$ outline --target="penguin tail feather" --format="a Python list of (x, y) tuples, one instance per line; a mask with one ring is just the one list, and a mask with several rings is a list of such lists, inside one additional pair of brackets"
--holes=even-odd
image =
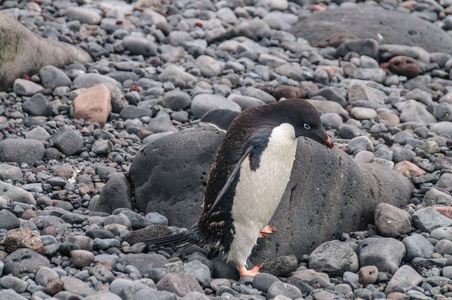
[(158, 248), (171, 248), (180, 249), (185, 248), (191, 245), (199, 243), (194, 237), (196, 229), (193, 228), (189, 230), (182, 233), (173, 234), (142, 241), (146, 244)]

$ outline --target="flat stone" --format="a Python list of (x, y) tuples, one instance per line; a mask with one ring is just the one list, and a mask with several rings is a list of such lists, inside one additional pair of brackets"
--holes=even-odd
[(7, 162), (13, 162), (22, 163), (24, 162), (30, 164), (43, 159), (45, 150), (44, 146), (42, 142), (36, 140), (22, 139), (7, 139), (0, 142), (0, 161)]
[(329, 241), (323, 243), (319, 246), (310, 254), (309, 267), (319, 272), (324, 272), (334, 276), (339, 275), (346, 271), (356, 272), (359, 268), (358, 257), (351, 247), (346, 243), (335, 241)]
[(415, 212), (412, 216), (414, 225), (421, 230), (430, 232), (435, 229), (441, 227), (445, 227), (452, 226), (452, 219), (446, 217), (441, 214), (431, 207), (427, 207), (419, 210)]
[(361, 266), (372, 265), (376, 266), (380, 272), (386, 272), (393, 273), (398, 270), (401, 261), (406, 251), (404, 244), (396, 239), (390, 238), (367, 238), (359, 242), (359, 248), (358, 253), (359, 261)]

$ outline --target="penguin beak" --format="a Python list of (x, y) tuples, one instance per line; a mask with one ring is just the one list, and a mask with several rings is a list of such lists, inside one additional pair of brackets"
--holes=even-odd
[(331, 149), (335, 148), (334, 147), (334, 145), (331, 140), (329, 136), (327, 134), (326, 137), (322, 137), (318, 135), (318, 136), (323, 142), (325, 146)]

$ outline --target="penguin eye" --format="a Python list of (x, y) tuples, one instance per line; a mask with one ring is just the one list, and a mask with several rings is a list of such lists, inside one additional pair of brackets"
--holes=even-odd
[(309, 124), (304, 123), (304, 128), (309, 130), (311, 127)]

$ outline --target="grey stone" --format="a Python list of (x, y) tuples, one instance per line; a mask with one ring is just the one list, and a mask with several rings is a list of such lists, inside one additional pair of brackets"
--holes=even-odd
[(50, 215), (46, 216), (39, 216), (35, 218), (34, 217), (32, 221), (36, 226), (37, 228), (41, 230), (49, 226), (54, 226), (57, 232), (57, 233), (63, 236), (64, 235), (66, 230), (67, 230), (67, 224), (60, 218), (56, 216)]
[(20, 279), (13, 276), (5, 276), (0, 278), (0, 286), (4, 289), (12, 289), (16, 292), (18, 293), (22, 293), (26, 291), (28, 284), (26, 281)]
[(433, 108), (433, 114), (436, 118), (437, 120), (442, 121), (452, 121), (452, 104), (447, 103), (443, 102)]
[(256, 98), (262, 101), (266, 104), (268, 104), (276, 101), (275, 97), (264, 91), (253, 87), (244, 87), (239, 89), (239, 90), (242, 94), (243, 95), (251, 97)]
[(293, 285), (289, 284), (278, 281), (271, 285), (267, 293), (268, 298), (273, 298), (279, 295), (282, 295), (291, 299), (301, 298), (302, 296), (301, 292), (298, 288)]
[(437, 253), (444, 255), (444, 254), (448, 254), (452, 253), (452, 241), (444, 239), (443, 240), (439, 240), (436, 244), (434, 249), (435, 249)]
[(409, 261), (417, 257), (427, 258), (431, 258), (433, 253), (435, 252), (435, 248), (426, 238), (419, 234), (414, 233), (409, 236), (404, 238), (402, 241), (406, 248), (406, 252), (404, 260)]
[[(363, 131), (358, 128), (355, 126), (348, 124), (341, 124), (338, 129), (338, 131), (341, 137), (348, 139), (352, 139), (360, 136), (363, 135)], [(366, 144), (368, 144), (367, 140), (365, 140)], [(364, 148), (360, 150), (364, 150), (366, 148)]]
[(41, 267), (51, 267), (49, 260), (45, 257), (37, 253), (30, 249), (26, 248), (21, 248), (10, 254), (4, 259), (4, 274), (11, 274), (17, 277), (22, 277), (31, 274), (36, 274)]
[(22, 179), (23, 178), (23, 174), (21, 169), (18, 167), (7, 164), (0, 164), (0, 179), (3, 180), (7, 180), (9, 179), (13, 181), (17, 181)]
[(148, 212), (144, 218), (145, 224), (147, 226), (156, 225), (160, 225), (167, 226), (168, 224), (168, 219), (164, 216), (156, 212), (150, 212), (149, 214)]
[(335, 241), (329, 241), (323, 243), (312, 252), (309, 258), (309, 267), (319, 272), (324, 272), (334, 276), (339, 275), (346, 271), (356, 272), (359, 268), (358, 257), (351, 247), (346, 243)]
[(161, 291), (162, 290), (168, 291), (176, 294), (182, 297), (191, 292), (198, 292), (203, 293), (203, 291), (197, 280), (192, 276), (188, 274), (182, 273), (169, 273), (162, 278), (156, 285), (156, 288)]
[(443, 227), (452, 226), (452, 219), (446, 217), (441, 214), (431, 207), (427, 207), (418, 210), (412, 215), (413, 223), (416, 227), (424, 231), (430, 232), (436, 228)]
[(120, 113), (120, 117), (125, 120), (130, 119), (140, 118), (144, 116), (151, 116), (153, 115), (153, 111), (147, 108), (139, 107), (133, 105), (129, 105), (123, 108)]
[(57, 149), (66, 155), (72, 155), (76, 153), (82, 149), (83, 145), (83, 141), (82, 137), (68, 126), (63, 126), (63, 128), (58, 131), (54, 134), (52, 136), (51, 140)]
[(221, 64), (213, 58), (209, 56), (206, 55), (202, 55), (197, 58), (195, 62), (196, 66), (200, 69), (202, 75), (206, 77), (212, 77), (220, 75), (221, 71)]
[(347, 8), (330, 9), (325, 11), (312, 14), (305, 18), (301, 18), (297, 24), (292, 27), (291, 31), (295, 36), (305, 38), (312, 46), (334, 33), (345, 33), (354, 35), (362, 39), (370, 38), (377, 40), (380, 33), (384, 38), (384, 43), (389, 44), (400, 44), (412, 46), (418, 46), (423, 48), (430, 52), (443, 52), (450, 53), (452, 50), (452, 40), (444, 31), (430, 23), (407, 13), (403, 13), (395, 11), (390, 11), (368, 5), (360, 5), (353, 9)]
[(435, 133), (439, 135), (447, 135), (450, 137), (452, 137), (452, 122), (444, 121), (443, 122), (439, 122), (430, 126), (430, 130)]
[(185, 272), (186, 273), (191, 275), (198, 280), (198, 282), (204, 286), (210, 286), (210, 281), (211, 279), (209, 267), (197, 260), (194, 260), (184, 264), (184, 268)]
[(435, 239), (439, 240), (446, 239), (452, 241), (452, 227), (440, 227), (431, 231), (430, 236)]
[(132, 205), (131, 201), (132, 197), (131, 187), (129, 181), (127, 177), (124, 173), (113, 173), (102, 190), (99, 198), (90, 200), (89, 209), (93, 211), (100, 211), (109, 213), (113, 212), (116, 208), (127, 208), (131, 209)]
[(431, 107), (433, 104), (432, 97), (429, 93), (418, 88), (414, 89), (405, 94), (405, 99), (410, 100), (412, 99), (420, 102), (424, 104), (428, 107)]
[(49, 65), (40, 69), (39, 73), (41, 80), (42, 85), (46, 88), (49, 88), (53, 90), (58, 87), (65, 86), (70, 87), (72, 82), (68, 75), (61, 70), (51, 65)]
[(38, 126), (36, 127), (30, 131), (25, 133), (25, 135), (26, 139), (30, 139), (42, 141), (46, 141), (50, 140), (51, 136), (45, 129), (40, 126)]
[(187, 93), (177, 90), (172, 90), (174, 91), (167, 92), (164, 96), (162, 102), (162, 106), (170, 108), (174, 110), (178, 110), (185, 109), (190, 106), (191, 102), (191, 98), (190, 97)]
[(267, 261), (260, 269), (260, 272), (267, 272), (271, 274), (279, 277), (282, 276), (288, 276), (288, 275), (296, 270), (298, 266), (298, 259), (293, 255), (290, 255), (286, 256), (281, 256), (275, 259)]
[(74, 277), (71, 277), (65, 276), (61, 278), (63, 280), (64, 284), (64, 290), (68, 291), (80, 296), (85, 297), (95, 294), (95, 290), (91, 288), (89, 284), (88, 283)]
[(178, 78), (182, 80), (187, 84), (191, 86), (195, 84), (197, 80), (197, 78), (196, 77), (184, 71), (181, 67), (177, 66), (174, 64), (168, 64), (163, 71), (157, 78), (161, 81), (166, 81), (170, 80), (174, 78)]
[(26, 191), (23, 189), (7, 183), (0, 181), (0, 196), (6, 197), (10, 199), (10, 200), (33, 205), (36, 205), (36, 202), (33, 196), (30, 192)]
[(157, 54), (157, 47), (155, 43), (151, 40), (143, 37), (129, 36), (125, 38), (124, 38), (121, 45), (133, 55), (142, 55), (146, 57), (153, 56)]
[(365, 55), (372, 58), (378, 58), (379, 44), (376, 40), (372, 39), (352, 39), (344, 42), (337, 48), (338, 55), (343, 56), (350, 52), (354, 52), (360, 55)]
[(28, 80), (20, 79), (15, 79), (14, 82), (13, 90), (17, 95), (22, 96), (31, 96), (37, 93), (43, 89), (44, 88), (40, 85)]
[(11, 212), (7, 210), (3, 209), (1, 210), (0, 211), (0, 228), (3, 229), (9, 230), (19, 228), (20, 226), (20, 222), (18, 218)]
[(34, 140), (22, 139), (7, 139), (0, 142), (0, 161), (7, 162), (13, 162), (22, 163), (24, 162), (30, 164), (43, 159), (45, 150), (43, 143), (39, 141)]
[(3, 300), (25, 300), (28, 299), (24, 297), (14, 291), (15, 290), (9, 289), (5, 289), (7, 290), (0, 290), (0, 298)]
[(352, 153), (356, 153), (364, 150), (373, 152), (374, 148), (373, 147), (372, 141), (366, 136), (358, 136), (360, 137), (355, 137), (349, 141), (347, 147), (351, 154)]
[(45, 287), (50, 279), (55, 279), (59, 278), (59, 276), (57, 272), (52, 269), (48, 267), (41, 267), (36, 274), (36, 276), (35, 281), (40, 285)]
[(99, 24), (101, 20), (101, 16), (94, 10), (89, 8), (83, 7), (69, 7), (66, 11), (66, 17), (68, 21), (78, 20), (82, 23), (85, 23), (91, 25), (95, 25)]
[[(341, 151), (331, 150), (307, 139), (300, 139), (291, 179), (281, 202), (270, 223), (281, 231), (268, 241), (258, 240), (258, 246), (251, 258), (259, 262), (266, 261), (273, 257), (293, 254), (298, 257), (309, 252), (324, 241), (330, 240), (332, 235), (362, 229), (373, 220), (373, 214), (376, 204), (385, 201), (399, 207), (405, 205), (410, 197), (412, 186), (408, 180), (395, 172), (374, 164), (357, 164), (346, 154)], [(217, 149), (224, 135), (218, 131), (204, 130), (202, 131), (187, 131), (167, 136), (143, 148), (132, 163), (129, 175), (135, 187), (135, 198), (139, 211), (160, 213), (168, 218), (170, 224), (182, 227), (190, 227), (198, 220), (205, 182)], [(294, 199), (317, 199), (317, 201), (300, 201)], [(318, 168), (318, 164), (326, 164), (328, 168)], [(326, 205), (332, 209), (325, 211), (322, 205)], [(172, 195), (170, 201), (163, 195)], [(324, 181), (325, 176), (330, 176), (328, 182)]]
[(337, 88), (333, 87), (326, 87), (324, 88), (323, 88), (318, 91), (311, 93), (311, 96), (321, 96), (328, 100), (336, 102), (345, 108), (346, 107), (348, 103), (343, 94), (342, 91)]
[[(147, 288), (145, 289), (141, 289), (137, 292), (135, 294), (133, 297), (133, 300), (151, 300), (155, 299), (168, 300), (176, 300), (176, 295), (172, 293), (165, 291), (158, 291)], [(191, 292), (186, 295), (189, 295), (193, 293), (194, 292)], [(184, 297), (180, 298), (184, 300)]]
[(422, 276), (417, 273), (412, 267), (408, 265), (404, 265), (399, 269), (397, 271), (393, 276), (386, 287), (385, 292), (387, 294), (394, 292), (402, 292), (404, 288), (412, 286), (416, 286), (423, 281)]
[(359, 247), (358, 254), (360, 266), (374, 265), (378, 268), (379, 272), (385, 272), (394, 273), (398, 269), (402, 259), (406, 252), (405, 245), (401, 242), (392, 238), (367, 238), (359, 242)]
[(160, 114), (162, 115), (158, 115), (149, 122), (149, 123), (145, 128), (150, 131), (155, 133), (168, 132), (175, 132), (179, 131), (174, 127), (170, 118), (167, 114)]
[(319, 113), (319, 114), (330, 113), (336, 113), (343, 117), (345, 119), (349, 119), (349, 114), (340, 104), (333, 101), (323, 100), (307, 100), (308, 102), (314, 106)]
[(141, 274), (145, 274), (146, 268), (163, 268), (166, 263), (167, 263), (167, 259), (163, 256), (159, 254), (128, 254), (121, 257), (118, 262), (123, 265), (130, 265), (135, 266), (139, 270)]
[(353, 77), (358, 79), (374, 81), (380, 83), (384, 83), (386, 77), (386, 73), (383, 69), (379, 68), (357, 68), (353, 73)]
[(195, 118), (200, 118), (209, 111), (216, 109), (228, 109), (234, 111), (241, 112), (241, 107), (234, 102), (227, 99), (222, 96), (218, 95), (206, 94), (199, 94), (193, 98), (191, 106), (191, 110)]
[(411, 230), (411, 215), (407, 212), (392, 205), (385, 203), (380, 203), (377, 207), (375, 211), (375, 224), (377, 228), (381, 235), (389, 237), (398, 237), (405, 234), (409, 233)]
[(320, 116), (323, 126), (332, 128), (337, 129), (342, 125), (343, 121), (341, 116), (340, 116), (336, 113), (325, 113)]
[(52, 115), (52, 108), (47, 98), (43, 95), (39, 93), (34, 95), (28, 100), (23, 103), (23, 108), (22, 106), (23, 111), (33, 116), (47, 116), (47, 117)]
[(92, 147), (92, 150), (95, 154), (100, 155), (107, 155), (112, 151), (113, 147), (113, 145), (111, 141), (107, 140), (100, 140), (102, 139), (95, 141)]
[(122, 300), (120, 297), (112, 293), (108, 292), (99, 292), (84, 298), (82, 299), (87, 300)]
[(413, 100), (409, 100), (405, 105), (400, 116), (400, 120), (403, 122), (416, 122), (421, 123), (427, 125), (431, 123), (436, 123), (436, 118), (426, 109), (425, 105), (421, 104), (418, 102)]
[(244, 110), (248, 108), (265, 104), (264, 102), (256, 98), (255, 98), (248, 96), (239, 95), (235, 94), (231, 94), (227, 99), (236, 103), (240, 106), (242, 110)]
[(450, 206), (452, 205), (452, 196), (435, 188), (432, 188), (424, 195), (423, 200), (428, 206), (431, 206), (439, 204), (441, 205)]
[(384, 104), (387, 99), (387, 97), (383, 91), (376, 89), (358, 81), (351, 83), (350, 85), (348, 97), (351, 104), (356, 101), (362, 100), (366, 100), (372, 103), (379, 104)]
[(256, 274), (251, 285), (255, 288), (265, 293), (267, 293), (272, 284), (281, 281), (276, 276), (266, 273), (260, 273)]

